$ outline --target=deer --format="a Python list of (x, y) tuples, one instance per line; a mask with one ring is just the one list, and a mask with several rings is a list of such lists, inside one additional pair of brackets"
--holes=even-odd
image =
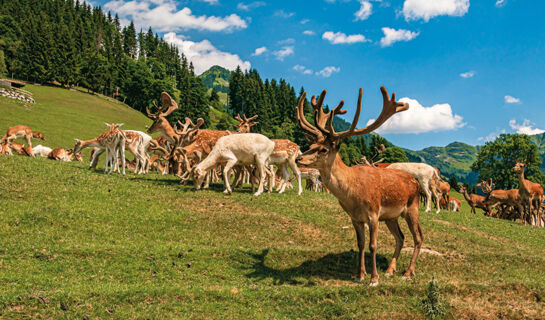
[(523, 217), (524, 223), (530, 218), (532, 225), (541, 224), (539, 217), (540, 209), (542, 203), (544, 199), (544, 190), (542, 186), (529, 180), (525, 179), (524, 174), (524, 170), (527, 164), (525, 163), (517, 162), (512, 170), (518, 175), (519, 185), (519, 195), (522, 201), (528, 208), (528, 213), (529, 217)]
[(471, 212), (476, 215), (476, 211), (475, 208), (479, 208), (482, 209), (487, 215), (490, 211), (490, 208), (486, 201), (486, 197), (476, 194), (468, 194), (467, 188), (463, 186), (460, 189), (460, 191), (470, 206), (471, 208)]
[(443, 200), (447, 203), (450, 203), (450, 198), (449, 196), (451, 187), (449, 183), (447, 182), (442, 181), (438, 181), (437, 184), (437, 190), (440, 194), (440, 198), (445, 199)]
[(219, 165), (224, 165), (223, 174), (225, 189), (224, 193), (231, 194), (232, 190), (230, 186), (230, 172), (233, 166), (238, 165), (246, 165), (255, 164), (259, 174), (259, 184), (258, 189), (254, 196), (259, 196), (263, 191), (267, 162), (274, 148), (274, 143), (269, 139), (263, 135), (254, 133), (239, 134), (229, 135), (219, 138), (206, 158), (193, 168), (192, 172), (194, 184), (196, 189), (200, 189), (205, 176), (209, 171)]
[(519, 192), (519, 189), (501, 190), (494, 190), (494, 184), (491, 177), (489, 179), (478, 184), (477, 186), (481, 188), (483, 192), (487, 195), (485, 202), (489, 208), (493, 208), (499, 205), (513, 206), (518, 209), (521, 219), (524, 217), (524, 210)]
[(71, 158), (69, 153), (63, 148), (54, 148), (48, 155), (47, 157), (52, 160), (62, 161), (63, 162), (67, 162), (71, 161)]
[(0, 154), (12, 155), (12, 150), (10, 144), (6, 141), (2, 141), (4, 142), (0, 142)]
[(0, 143), (3, 142), (11, 143), (14, 140), (20, 138), (25, 138), (29, 149), (29, 153), (32, 154), (32, 147), (31, 138), (40, 139), (46, 142), (46, 140), (43, 134), (39, 132), (34, 132), (30, 127), (23, 125), (18, 125), (8, 128), (6, 134), (0, 139)]
[(153, 124), (149, 127), (147, 127), (147, 133), (151, 134), (155, 132), (160, 132), (163, 137), (167, 139), (170, 144), (175, 144), (178, 139), (178, 135), (173, 128), (166, 118), (169, 115), (173, 112), (178, 109), (178, 104), (171, 97), (167, 92), (162, 92), (161, 95), (162, 106), (160, 107), (157, 106), (155, 101), (152, 102), (157, 111), (156, 113), (151, 113), (148, 107), (146, 105), (146, 112), (149, 118), (153, 119)]
[(350, 129), (337, 133), (333, 126), (334, 115), (346, 114), (346, 110), (341, 110), (344, 104), (344, 99), (328, 113), (324, 113), (323, 106), (326, 90), (322, 91), (317, 101), (314, 95), (311, 100), (311, 104), (314, 109), (314, 126), (307, 121), (303, 111), (306, 92), (302, 93), (297, 106), (297, 120), (302, 129), (307, 132), (306, 136), (312, 143), (307, 151), (296, 159), (299, 166), (318, 169), (323, 183), (328, 190), (338, 199), (341, 206), (350, 217), (356, 233), (359, 252), (359, 272), (356, 281), (361, 282), (366, 277), (365, 262), (365, 224), (369, 226), (369, 246), (372, 262), (370, 286), (378, 286), (379, 280), (376, 263), (377, 242), (379, 221), (384, 221), (396, 240), (396, 246), (392, 260), (386, 271), (386, 276), (391, 276), (395, 272), (398, 258), (403, 245), (404, 238), (398, 223), (399, 216), (405, 218), (414, 239), (414, 248), (409, 266), (403, 276), (406, 280), (415, 275), (416, 262), (422, 245), (423, 235), (419, 220), (419, 182), (408, 173), (401, 170), (377, 168), (370, 166), (347, 166), (340, 157), (339, 152), (342, 140), (350, 137), (369, 133), (374, 131), (395, 114), (408, 109), (409, 105), (395, 100), (395, 93), (390, 97), (385, 87), (380, 88), (383, 99), (383, 105), (381, 113), (375, 121), (364, 128), (356, 129), (362, 106), (363, 88), (359, 89), (357, 108)]
[(35, 146), (32, 150), (33, 154), (33, 156), (46, 157), (51, 153), (52, 149), (48, 147), (41, 145), (37, 145), (39, 146)]
[[(299, 196), (302, 192), (301, 174), (295, 160), (301, 153), (298, 145), (290, 140), (284, 139), (270, 139), (276, 144), (268, 164), (278, 166), (281, 176), (280, 184), (277, 189), (280, 194), (284, 192), (290, 176), (287, 168), (289, 167), (292, 171), (297, 180), (298, 186), (298, 194)], [(259, 122), (251, 122), (257, 118), (258, 114), (248, 118), (244, 114), (242, 119), (239, 114), (234, 118), (240, 122), (237, 126), (237, 133), (249, 133), (251, 127), (257, 124)]]
[[(124, 153), (126, 140), (124, 135), (119, 128), (124, 124), (112, 124), (104, 123), (109, 127), (109, 131), (107, 131), (95, 138), (90, 140), (85, 140), (75, 139), (76, 143), (73, 149), (73, 153), (79, 153), (83, 148), (92, 147), (96, 147), (98, 148), (92, 157), (96, 157), (100, 150), (106, 150), (106, 160), (105, 173), (108, 173), (108, 164), (110, 164), (110, 174), (115, 168), (119, 168), (117, 159), (119, 153), (121, 154), (122, 166), (122, 173), (125, 174), (125, 157)], [(90, 168), (92, 168), (94, 158), (90, 162)]]

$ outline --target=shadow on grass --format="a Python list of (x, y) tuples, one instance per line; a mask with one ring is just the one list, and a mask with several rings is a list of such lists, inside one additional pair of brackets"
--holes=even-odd
[[(246, 275), (249, 278), (254, 278), (260, 280), (271, 278), (275, 284), (297, 284), (316, 285), (310, 278), (315, 277), (324, 280), (343, 280), (348, 281), (354, 278), (357, 273), (357, 266), (358, 252), (353, 250), (340, 253), (333, 253), (314, 260), (308, 260), (296, 267), (284, 269), (277, 269), (267, 266), (265, 262), (266, 257), (269, 253), (269, 249), (265, 249), (260, 253), (248, 253), (251, 259), (255, 261), (252, 265), (246, 268), (253, 271)], [(385, 271), (388, 266), (388, 260), (382, 255), (376, 254), (378, 271)], [(365, 255), (366, 269), (369, 274), (371, 271), (371, 256), (366, 251)], [(297, 279), (298, 278), (307, 278), (307, 280)]]

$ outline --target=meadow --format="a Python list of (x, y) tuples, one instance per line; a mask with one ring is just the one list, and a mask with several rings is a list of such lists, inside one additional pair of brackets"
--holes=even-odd
[[(381, 222), (378, 244), (379, 287), (367, 287), (368, 278), (362, 283), (355, 283), (357, 250), (354, 230), (348, 217), (332, 195), (324, 193), (305, 192), (299, 197), (294, 190), (252, 197), (248, 185), (227, 197), (218, 183), (208, 190), (195, 191), (191, 186), (181, 186), (177, 178), (155, 174), (139, 175), (102, 174), (103, 159), (97, 170), (89, 170), (87, 161), (64, 163), (18, 156), (0, 156), (0, 318), (138, 319), (145, 318), (238, 319), (242, 318), (287, 319), (310, 318), (419, 319), (428, 317), (423, 302), (432, 276), (440, 286), (438, 291), (447, 319), (545, 319), (545, 230), (471, 213), (465, 201), (460, 212), (420, 213), (425, 249), (419, 258), (414, 279), (408, 283), (400, 278), (409, 263), (412, 239), (403, 220), (400, 224), (405, 236), (405, 247), (398, 263), (398, 272), (391, 278), (383, 277), (395, 245), (394, 239)], [(74, 138), (93, 138), (105, 129), (103, 122), (124, 122), (127, 129), (142, 129), (151, 122), (143, 115), (123, 105), (95, 95), (49, 87), (27, 86), (38, 103), (29, 107), (0, 97), (0, 128), (22, 123), (43, 132), (48, 140), (42, 143), (51, 147), (72, 147)]]

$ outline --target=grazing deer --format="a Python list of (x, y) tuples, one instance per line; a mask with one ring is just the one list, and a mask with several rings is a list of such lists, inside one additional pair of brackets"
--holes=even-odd
[(218, 139), (213, 148), (205, 159), (193, 168), (193, 177), (195, 188), (200, 189), (205, 176), (208, 172), (219, 164), (224, 165), (223, 172), (224, 183), (226, 188), (224, 192), (229, 194), (233, 193), (230, 186), (230, 172), (233, 166), (238, 165), (246, 165), (255, 164), (260, 177), (258, 189), (254, 196), (259, 196), (263, 191), (263, 187), (265, 176), (267, 162), (274, 148), (274, 143), (262, 134), (251, 133), (228, 135)]
[(499, 205), (513, 206), (518, 209), (521, 219), (524, 217), (524, 210), (518, 189), (502, 190), (494, 190), (494, 183), (490, 177), (487, 181), (483, 181), (479, 184), (477, 186), (481, 188), (483, 192), (487, 195), (485, 203), (487, 204), (489, 208), (494, 208)]
[(463, 186), (460, 189), (460, 194), (461, 192), (464, 196), (464, 197), (470, 206), (471, 208), (471, 212), (475, 214), (476, 214), (476, 212), (475, 208), (479, 208), (483, 210), (485, 213), (485, 215), (489, 213), (490, 212), (490, 208), (486, 201), (486, 197), (480, 195), (474, 194), (468, 194), (467, 188)]
[[(296, 159), (301, 153), (298, 145), (290, 140), (284, 139), (270, 139), (276, 144), (268, 164), (278, 166), (281, 176), (280, 184), (277, 189), (278, 193), (283, 193), (286, 187), (289, 176), (288, 167), (291, 169), (298, 182), (298, 195), (302, 194), (301, 174), (299, 169), (296, 164)], [(258, 117), (258, 115), (248, 118), (244, 114), (242, 119), (239, 114), (234, 118), (240, 122), (237, 126), (237, 133), (249, 133), (251, 127), (257, 124), (259, 122), (251, 122)]]
[(350, 216), (356, 232), (359, 251), (359, 272), (357, 280), (361, 281), (366, 275), (364, 259), (365, 237), (365, 223), (369, 226), (370, 239), (369, 244), (372, 259), (371, 286), (378, 285), (379, 277), (376, 264), (377, 241), (379, 221), (384, 221), (396, 240), (396, 246), (392, 260), (386, 272), (388, 276), (394, 274), (398, 257), (402, 248), (404, 238), (398, 223), (399, 216), (405, 218), (414, 239), (414, 249), (409, 267), (404, 274), (404, 278), (410, 279), (413, 275), (422, 243), (423, 236), (419, 221), (419, 183), (405, 171), (362, 166), (347, 167), (339, 155), (340, 144), (343, 139), (372, 132), (378, 128), (394, 114), (408, 109), (410, 105), (395, 101), (395, 94), (390, 98), (382, 85), (383, 106), (381, 114), (372, 124), (360, 129), (356, 129), (362, 106), (363, 91), (360, 87), (356, 111), (353, 122), (347, 131), (335, 132), (333, 125), (334, 116), (346, 113), (342, 108), (344, 100), (331, 111), (325, 114), (322, 107), (327, 90), (323, 90), (317, 102), (314, 95), (310, 101), (314, 111), (315, 126), (311, 125), (305, 118), (303, 107), (306, 91), (301, 95), (297, 108), (297, 118), (300, 126), (308, 133), (307, 137), (312, 143), (309, 149), (298, 158), (298, 165), (318, 169), (323, 183), (338, 200), (341, 206)]
[(31, 138), (41, 139), (45, 141), (46, 140), (43, 134), (39, 132), (33, 132), (28, 126), (22, 125), (15, 125), (17, 126), (10, 127), (0, 141), (1, 142), (5, 141), (9, 143), (16, 139), (21, 138), (25, 138), (31, 155), (32, 153), (32, 147)]
[[(132, 130), (121, 130), (121, 132), (125, 138), (125, 149), (129, 150), (133, 154), (136, 161), (134, 166), (130, 165), (132, 170), (134, 167), (134, 173), (142, 174), (147, 172), (148, 165), (149, 161), (149, 156), (147, 152), (150, 147), (150, 145), (152, 138), (144, 132)], [(100, 155), (107, 149), (103, 148), (99, 148), (92, 151), (92, 156), (90, 162), (90, 167), (95, 168), (98, 162)]]
[(542, 203), (544, 199), (544, 190), (542, 186), (529, 180), (525, 179), (524, 174), (524, 170), (526, 166), (526, 163), (517, 162), (515, 166), (513, 167), (513, 171), (518, 174), (519, 184), (519, 193), (521, 200), (528, 208), (528, 217), (523, 217), (524, 222), (525, 224), (529, 217), (531, 225), (542, 224), (539, 218), (540, 208)]
[(151, 134), (155, 132), (160, 132), (163, 137), (167, 139), (170, 144), (174, 144), (178, 140), (178, 136), (166, 118), (169, 115), (173, 112), (178, 109), (178, 105), (171, 97), (168, 93), (162, 91), (161, 96), (162, 106), (158, 107), (154, 101), (153, 103), (157, 111), (155, 114), (151, 113), (148, 107), (146, 105), (146, 112), (149, 118), (153, 119), (153, 124), (147, 128), (147, 133)]
[(76, 143), (73, 149), (73, 153), (78, 153), (84, 148), (91, 147), (95, 147), (99, 148), (93, 153), (93, 157), (90, 163), (90, 168), (92, 168), (94, 159), (101, 150), (106, 150), (106, 160), (105, 173), (108, 172), (108, 164), (110, 164), (110, 174), (115, 168), (119, 169), (117, 158), (119, 153), (121, 154), (122, 166), (122, 173), (125, 174), (125, 157), (124, 153), (125, 149), (125, 137), (119, 128), (122, 124), (110, 124), (104, 123), (109, 127), (109, 131), (103, 133), (94, 139), (86, 140), (75, 139)]
[(309, 188), (315, 192), (318, 192), (321, 185), (320, 177), (320, 173), (317, 169), (301, 167), (299, 169), (301, 173), (301, 177), (306, 180), (306, 185), (307, 189)]

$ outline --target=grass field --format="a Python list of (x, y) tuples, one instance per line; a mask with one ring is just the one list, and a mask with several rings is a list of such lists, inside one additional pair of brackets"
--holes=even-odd
[[(236, 190), (232, 196), (225, 196), (219, 184), (210, 190), (194, 191), (190, 186), (180, 186), (176, 178), (157, 175), (105, 175), (99, 170), (87, 170), (87, 163), (64, 163), (18, 156), (0, 156), (0, 318), (135, 319), (153, 318), (218, 319), (262, 318), (417, 319), (427, 317), (422, 302), (432, 275), (439, 282), (441, 300), (446, 306), (446, 319), (545, 319), (545, 230), (523, 226), (517, 223), (471, 214), (465, 201), (461, 212), (421, 213), (425, 248), (440, 252), (440, 256), (422, 253), (418, 261), (415, 278), (410, 282), (401, 280), (401, 273), (408, 265), (411, 251), (402, 251), (395, 276), (387, 279), (384, 273), (393, 252), (394, 240), (382, 223), (378, 243), (379, 286), (372, 288), (363, 283), (355, 283), (357, 249), (354, 232), (348, 217), (330, 194), (306, 192), (299, 196), (291, 189), (285, 195), (265, 194), (255, 199), (248, 188)], [(105, 104), (103, 108), (95, 104), (96, 97), (54, 88), (30, 87), (39, 103), (31, 110), (0, 99), (0, 111), (10, 108), (23, 108), (10, 114), (25, 115), (29, 125), (43, 128), (52, 146), (63, 146), (72, 140), (74, 133), (66, 132), (80, 126), (81, 137), (94, 137), (92, 121), (101, 130), (101, 121), (126, 122), (135, 128), (146, 123), (146, 118), (120, 106)], [(89, 97), (98, 112), (92, 120), (79, 119), (77, 111), (67, 112)], [(406, 248), (413, 245), (405, 222), (401, 222)], [(15, 121), (1, 117), (0, 128)], [(31, 115), (46, 114), (48, 118), (42, 121)]]

